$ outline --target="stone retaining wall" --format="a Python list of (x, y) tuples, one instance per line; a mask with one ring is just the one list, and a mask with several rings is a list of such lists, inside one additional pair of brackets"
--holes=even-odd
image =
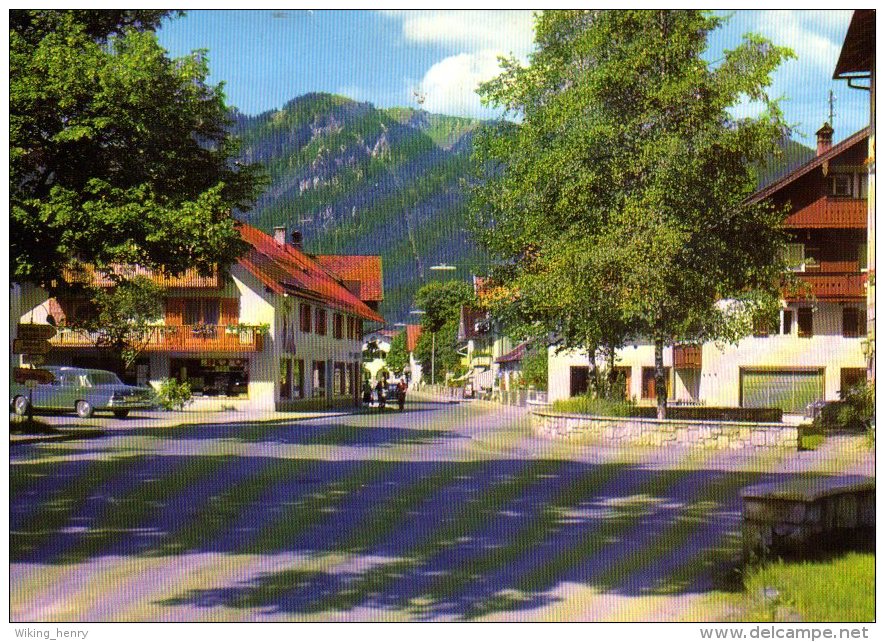
[(628, 417), (603, 417), (556, 412), (538, 409), (531, 412), (531, 426), (536, 435), (554, 438), (566, 438), (580, 437), (583, 442), (605, 445), (634, 445), (657, 446), (678, 445), (725, 449), (742, 449), (779, 448), (799, 450), (799, 426), (776, 423), (734, 422), (703, 420), (664, 420)]
[(816, 551), (830, 543), (837, 542), (844, 543), (852, 534), (875, 529), (875, 479), (858, 475), (819, 479), (799, 479), (787, 484), (769, 483), (749, 487), (743, 490), (743, 537), (745, 554), (776, 554), (801, 555)]

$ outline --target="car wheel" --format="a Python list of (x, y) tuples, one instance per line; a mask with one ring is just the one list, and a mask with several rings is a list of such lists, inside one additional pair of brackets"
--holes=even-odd
[(114, 410), (113, 413), (114, 417), (121, 419), (122, 419), (126, 418), (129, 414), (129, 410)]
[(23, 416), (27, 414), (29, 406), (29, 402), (27, 398), (23, 396), (17, 396), (14, 400), (13, 405), (14, 413), (20, 416)]
[(84, 400), (76, 401), (75, 409), (78, 416), (82, 418), (88, 418), (92, 416), (94, 411), (93, 406), (89, 402)]

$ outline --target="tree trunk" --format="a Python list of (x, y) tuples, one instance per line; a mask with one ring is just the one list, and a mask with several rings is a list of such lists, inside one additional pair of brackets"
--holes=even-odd
[(592, 347), (588, 349), (589, 373), (588, 386), (592, 387), (592, 392), (595, 397), (599, 397), (600, 389), (600, 382), (599, 371), (596, 359), (596, 347)]
[(657, 405), (657, 419), (666, 419), (666, 399), (667, 393), (665, 372), (663, 362), (663, 357), (664, 343), (662, 338), (656, 338), (654, 346), (655, 350), (654, 357), (655, 392)]

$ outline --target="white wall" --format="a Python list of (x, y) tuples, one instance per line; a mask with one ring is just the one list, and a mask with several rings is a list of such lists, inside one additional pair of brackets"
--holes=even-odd
[[(721, 345), (707, 343), (703, 344), (699, 388), (699, 400), (710, 406), (739, 406), (740, 368), (825, 368), (825, 399), (838, 400), (842, 368), (864, 368), (865, 362), (861, 345), (864, 337), (848, 338), (842, 336), (842, 303), (819, 302), (815, 307), (813, 318), (813, 337), (798, 338), (797, 305), (788, 306), (793, 312), (792, 332), (788, 335), (779, 334), (766, 337), (746, 337), (736, 345)], [(570, 367), (589, 365), (585, 351), (573, 351), (556, 354), (552, 346), (548, 351), (548, 394), (551, 401), (568, 397), (570, 390)], [(630, 396), (641, 398), (641, 368), (654, 366), (654, 345), (638, 343), (617, 351), (617, 366), (632, 367)], [(697, 376), (695, 371), (681, 369), (678, 373), (671, 370), (672, 399), (691, 399), (692, 378)], [(664, 366), (672, 367), (672, 348), (668, 347), (664, 351)], [(862, 304), (855, 305), (862, 310)]]

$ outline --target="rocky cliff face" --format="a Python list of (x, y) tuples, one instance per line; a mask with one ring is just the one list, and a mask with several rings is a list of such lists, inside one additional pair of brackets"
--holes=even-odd
[(261, 162), (272, 181), (252, 211), (238, 215), (268, 232), (278, 224), (301, 230), (307, 250), (316, 253), (382, 254), (386, 294), (382, 312), (391, 321), (405, 321), (414, 292), (430, 275), (429, 266), (442, 261), (460, 266), (454, 276), (466, 279), (484, 261), (465, 230), (467, 224), (465, 182), (471, 174), (470, 140), (480, 121), (438, 115), (406, 108), (383, 109), (329, 94), (309, 94), (291, 101), (283, 109), (253, 117), (236, 115), (235, 128), (243, 143), (242, 155), (244, 162)]

